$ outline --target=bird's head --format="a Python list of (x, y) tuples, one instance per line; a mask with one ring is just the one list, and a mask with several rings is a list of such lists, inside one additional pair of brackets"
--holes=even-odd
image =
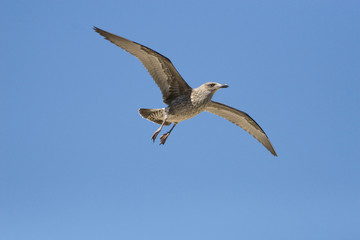
[(225, 84), (221, 84), (214, 82), (209, 82), (202, 85), (195, 89), (193, 89), (193, 93), (192, 94), (196, 96), (200, 99), (202, 99), (206, 101), (210, 101), (212, 97), (216, 91), (222, 88), (226, 88), (229, 86)]
[(226, 84), (221, 84), (214, 82), (210, 82), (203, 84), (203, 85), (199, 87), (204, 89), (208, 91), (214, 93), (218, 90), (222, 88), (226, 88), (229, 86)]

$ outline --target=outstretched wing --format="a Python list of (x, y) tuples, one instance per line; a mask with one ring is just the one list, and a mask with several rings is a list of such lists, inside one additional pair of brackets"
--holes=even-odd
[(226, 119), (242, 128), (249, 133), (254, 137), (261, 143), (275, 156), (277, 155), (270, 141), (265, 133), (259, 125), (246, 113), (236, 109), (220, 103), (212, 101), (206, 108), (205, 111), (212, 113)]
[(169, 59), (157, 52), (147, 47), (137, 43), (124, 38), (105, 31), (98, 28), (94, 26), (94, 30), (111, 42), (138, 58), (143, 64), (150, 74), (162, 92), (163, 98), (164, 103), (169, 104), (174, 99), (180, 95), (182, 95), (186, 92), (191, 90), (191, 88), (184, 80), (173, 65)]

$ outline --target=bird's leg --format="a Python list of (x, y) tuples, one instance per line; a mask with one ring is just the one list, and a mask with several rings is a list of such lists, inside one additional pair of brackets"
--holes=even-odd
[(166, 133), (161, 136), (160, 139), (160, 144), (164, 144), (166, 140), (170, 134), (171, 132), (177, 124), (178, 123), (174, 123), (174, 124), (170, 130)]
[(154, 142), (157, 136), (160, 132), (162, 130), (163, 126), (165, 123), (167, 119), (167, 117), (165, 117), (160, 127), (155, 132), (152, 136), (152, 138), (153, 142)]

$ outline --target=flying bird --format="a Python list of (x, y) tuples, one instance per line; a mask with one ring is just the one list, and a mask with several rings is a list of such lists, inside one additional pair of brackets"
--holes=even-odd
[(215, 92), (222, 88), (227, 88), (229, 85), (213, 82), (209, 82), (202, 85), (197, 88), (191, 88), (184, 80), (168, 58), (153, 50), (147, 47), (119, 36), (113, 34), (98, 28), (94, 26), (94, 30), (108, 40), (139, 59), (150, 74), (162, 92), (163, 101), (168, 107), (155, 109), (146, 109), (142, 108), (138, 110), (142, 117), (161, 125), (151, 137), (154, 142), (164, 125), (173, 125), (171, 129), (160, 137), (160, 144), (164, 144), (175, 126), (180, 122), (191, 118), (197, 115), (203, 111), (209, 112), (224, 118), (242, 128), (254, 137), (261, 143), (275, 156), (277, 155), (270, 141), (265, 133), (259, 125), (246, 113), (221, 103), (216, 102), (211, 100)]

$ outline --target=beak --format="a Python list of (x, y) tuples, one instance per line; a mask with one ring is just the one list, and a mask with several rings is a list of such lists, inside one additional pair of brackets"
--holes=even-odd
[(226, 88), (230, 87), (226, 84), (224, 84), (219, 87), (221, 88)]

